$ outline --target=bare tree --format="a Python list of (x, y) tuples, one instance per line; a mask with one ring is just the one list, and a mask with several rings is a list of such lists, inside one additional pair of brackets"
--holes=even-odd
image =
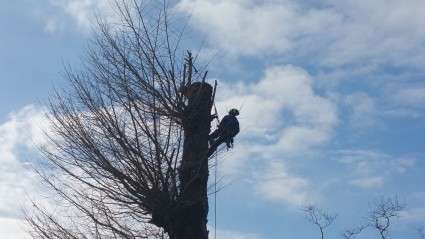
[(417, 232), (419, 237), (417, 238), (421, 239), (425, 239), (425, 227), (423, 226), (419, 226), (421, 227), (417, 227), (415, 228)]
[(399, 214), (406, 206), (404, 203), (399, 201), (397, 197), (389, 198), (385, 198), (383, 196), (376, 198), (370, 205), (370, 210), (368, 213), (368, 217), (371, 226), (377, 230), (380, 234), (382, 239), (385, 239), (389, 233), (390, 228), (392, 219), (400, 216)]
[(54, 95), (49, 100), (49, 108), (46, 113), (51, 125), (45, 131), (50, 143), (40, 147), (46, 159), (34, 168), (52, 190), (56, 200), (53, 205), (42, 205), (35, 200), (33, 208), (26, 211), (31, 235), (35, 238), (141, 238), (208, 239), (207, 223), (208, 207), (207, 189), (208, 175), (208, 135), (210, 131), (213, 87), (205, 81), (206, 73), (202, 67), (195, 67), (195, 59), (190, 52), (185, 54), (178, 46), (184, 35), (184, 24), (176, 20), (164, 1), (114, 0), (113, 4), (116, 15), (112, 24), (97, 17), (97, 26), (93, 40), (88, 46), (81, 70), (77, 71), (66, 65), (63, 76), (68, 83), (56, 88)]
[(330, 214), (326, 211), (323, 210), (319, 208), (315, 205), (310, 205), (303, 208), (302, 209), (306, 214), (306, 219), (319, 228), (321, 235), (321, 239), (325, 238), (324, 237), (324, 229), (326, 228), (333, 223), (337, 216), (336, 214)]
[(366, 223), (362, 225), (352, 229), (346, 229), (345, 233), (343, 234), (343, 238), (348, 239), (353, 239), (356, 235), (360, 234), (363, 230), (370, 227), (376, 229), (382, 239), (386, 239), (389, 235), (391, 224), (393, 219), (399, 217), (401, 212), (406, 206), (404, 202), (399, 201), (398, 197), (392, 197), (387, 198), (380, 196), (379, 198), (375, 198), (369, 205), (369, 209), (370, 208), (366, 217), (367, 221)]
[(359, 234), (366, 228), (370, 225), (367, 224), (366, 225), (362, 225), (354, 227), (349, 229), (345, 229), (344, 233), (342, 234), (342, 238), (347, 239), (353, 239)]

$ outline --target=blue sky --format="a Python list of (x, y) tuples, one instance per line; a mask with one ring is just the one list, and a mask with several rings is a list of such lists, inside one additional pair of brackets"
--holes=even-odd
[[(220, 52), (209, 67), (209, 81), (218, 80), (217, 105), (220, 116), (224, 116), (227, 108), (243, 106), (240, 117), (242, 130), (236, 139), (236, 148), (219, 156), (218, 174), (228, 186), (217, 195), (217, 238), (273, 239), (278, 238), (317, 238), (321, 235), (305, 218), (299, 208), (311, 203), (339, 216), (325, 234), (325, 238), (338, 238), (343, 229), (363, 222), (370, 200), (379, 195), (390, 197), (396, 195), (408, 204), (393, 228), (392, 238), (414, 238), (416, 226), (425, 225), (425, 188), (423, 184), (425, 164), (425, 26), (423, 22), (425, 2), (421, 0), (355, 0), (342, 1), (276, 0), (259, 1), (253, 0), (180, 0), (176, 9), (181, 12), (193, 14), (189, 23), (192, 51), (204, 42), (203, 51), (208, 57)], [(27, 160), (38, 156), (32, 141), (43, 140), (37, 125), (43, 124), (40, 106), (51, 91), (53, 82), (60, 83), (63, 59), (77, 67), (85, 44), (90, 37), (90, 18), (95, 8), (107, 13), (108, 9), (107, 0), (18, 0), (0, 1), (0, 238), (26, 238), (20, 218), (20, 206), (28, 203), (26, 194), (35, 195), (39, 192), (38, 180), (28, 166)], [(357, 238), (378, 238), (378, 234), (369, 231)], [(210, 226), (214, 228), (213, 205), (211, 201)]]

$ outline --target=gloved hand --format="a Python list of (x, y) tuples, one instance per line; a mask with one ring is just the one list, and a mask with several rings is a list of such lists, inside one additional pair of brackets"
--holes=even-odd
[(228, 149), (231, 148), (235, 147), (234, 146), (234, 140), (235, 139), (231, 138), (227, 140), (226, 143)]

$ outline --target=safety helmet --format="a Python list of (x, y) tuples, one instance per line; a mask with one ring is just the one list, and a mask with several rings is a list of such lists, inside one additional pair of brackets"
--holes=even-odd
[(229, 113), (230, 114), (234, 116), (238, 116), (239, 115), (239, 111), (236, 109), (234, 108), (230, 110)]

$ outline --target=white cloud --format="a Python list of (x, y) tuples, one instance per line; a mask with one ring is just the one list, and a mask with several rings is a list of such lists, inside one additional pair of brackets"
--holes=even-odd
[(377, 188), (381, 187), (384, 183), (384, 177), (375, 176), (373, 177), (369, 177), (351, 180), (350, 183), (351, 184), (360, 188), (365, 189)]
[(254, 189), (255, 193), (264, 199), (281, 203), (290, 207), (295, 207), (305, 204), (309, 199), (313, 198), (309, 192), (310, 183), (307, 179), (291, 173), (289, 169), (284, 166), (286, 160), (300, 154), (308, 154), (316, 147), (326, 144), (332, 136), (333, 128), (338, 122), (335, 106), (330, 100), (315, 93), (313, 86), (313, 78), (301, 68), (290, 65), (272, 67), (265, 69), (264, 74), (258, 82), (248, 83), (237, 82), (233, 83), (218, 82), (216, 103), (221, 117), (226, 113), (222, 110), (244, 105), (239, 118), (242, 128), (241, 132), (235, 139), (236, 147), (230, 151), (231, 157), (225, 158), (221, 171), (232, 176), (252, 178), (249, 172), (255, 173), (255, 181), (247, 179)]
[(64, 30), (64, 26), (62, 22), (57, 18), (59, 17), (52, 17), (48, 19), (46, 25), (44, 29), (45, 31), (52, 34), (58, 32), (62, 32)]
[(407, 169), (414, 167), (416, 163), (416, 159), (414, 157), (406, 156), (401, 156), (403, 157), (396, 158), (396, 159), (391, 161), (390, 164), (390, 165), (394, 171), (395, 172), (400, 173), (404, 173), (408, 170)]
[(249, 142), (240, 143), (238, 136), (235, 142), (235, 147), (226, 153), (225, 158), (220, 158), (219, 162), (220, 172), (223, 175), (234, 176), (243, 174), (247, 172), (247, 168), (251, 165), (252, 161), (251, 159), (255, 157), (254, 155), (261, 155), (261, 152), (263, 152), (262, 148), (257, 145), (248, 143)]
[(328, 1), (316, 7), (305, 5), (298, 1), (283, 1), (273, 0), (260, 2), (256, 1), (194, 0), (181, 0), (179, 6), (181, 11), (193, 14), (192, 26), (206, 35), (211, 45), (219, 49), (223, 49), (232, 55), (249, 55), (260, 56), (282, 54), (282, 58), (289, 56), (293, 59), (301, 58), (317, 65), (332, 67), (339, 67), (349, 64), (386, 64), (397, 66), (412, 66), (420, 70), (425, 64), (422, 60), (425, 56), (424, 50), (425, 35), (421, 18), (425, 4), (422, 0), (409, 0), (401, 2), (396, 0), (371, 2), (367, 1), (348, 2), (344, 1)]
[(329, 139), (332, 133), (332, 129), (338, 121), (335, 107), (331, 101), (314, 93), (312, 83), (312, 77), (306, 72), (300, 68), (289, 65), (287, 66), (277, 66), (266, 69), (263, 78), (258, 82), (242, 86), (242, 82), (232, 85), (220, 82), (217, 94), (217, 107), (220, 109), (241, 105), (245, 101), (244, 107), (239, 118), (241, 119), (242, 129), (241, 137), (248, 138), (255, 137), (259, 137), (267, 142), (263, 147), (267, 150), (282, 152), (287, 152), (298, 153), (324, 143)]
[(418, 86), (420, 87), (399, 87), (394, 91), (392, 96), (393, 100), (400, 104), (412, 107), (419, 108), (423, 108), (425, 105), (425, 87), (424, 87)]
[(307, 179), (296, 176), (290, 174), (283, 164), (283, 163), (274, 162), (269, 165), (268, 169), (264, 172), (258, 172), (257, 181), (254, 186), (257, 194), (262, 198), (270, 201), (282, 203), (286, 205), (294, 208), (311, 203), (312, 197), (308, 192), (310, 185)]
[(401, 220), (406, 221), (410, 223), (423, 223), (425, 220), (425, 208), (415, 208), (407, 210), (400, 212)]
[(227, 239), (259, 239), (262, 238), (258, 235), (253, 233), (240, 232), (236, 231), (231, 231), (227, 230), (217, 229), (217, 235), (215, 235), (215, 231), (214, 228), (209, 227), (209, 236), (210, 238)]
[(365, 93), (363, 92), (356, 92), (345, 97), (345, 104), (352, 110), (349, 114), (349, 122), (351, 127), (358, 128), (367, 128), (376, 126), (378, 117), (378, 113), (374, 99)]
[(413, 192), (410, 196), (413, 200), (417, 200), (423, 202), (425, 202), (425, 192), (423, 191), (419, 192)]
[[(95, 13), (103, 16), (107, 16), (110, 12), (110, 5), (108, 0), (50, 0), (51, 4), (61, 8), (65, 11), (65, 13), (71, 17), (79, 28), (87, 32), (91, 30), (92, 22)], [(50, 19), (46, 27), (46, 30), (52, 30), (57, 28), (58, 24), (57, 20)]]
[(310, 150), (314, 146), (321, 145), (329, 140), (330, 134), (327, 130), (319, 129), (321, 128), (297, 127), (290, 127), (285, 129), (278, 143), (279, 150), (286, 152), (306, 152)]
[(30, 238), (28, 234), (26, 233), (24, 229), (25, 225), (22, 221), (18, 219), (8, 218), (4, 218), (0, 217), (0, 238), (10, 239), (14, 239), (19, 238), (19, 239), (26, 238)]
[(347, 165), (348, 176), (349, 180), (348, 181), (350, 185), (364, 189), (376, 188), (380, 188), (384, 186), (386, 181), (395, 176), (406, 172), (406, 170), (414, 166), (417, 161), (413, 158), (408, 156), (394, 157), (387, 154), (375, 151), (365, 150), (341, 150), (337, 152), (336, 160)]
[(270, 1), (259, 3), (259, 2), (239, 0), (234, 1), (214, 0), (181, 0), (178, 7), (182, 11), (191, 13), (194, 8), (192, 24), (209, 36), (211, 43), (218, 48), (225, 48), (226, 52), (249, 55), (261, 52), (266, 52), (270, 53), (275, 51), (282, 52), (286, 51), (292, 47), (292, 43), (289, 39), (292, 25), (284, 23), (293, 18), (295, 13), (288, 1), (286, 3), (276, 4)]
[(332, 43), (325, 49), (329, 52), (324, 60), (325, 65), (333, 65), (340, 66), (344, 64), (358, 62), (367, 62), (373, 64), (389, 64), (397, 66), (413, 66), (420, 68), (424, 64), (417, 61), (424, 56), (423, 53), (416, 52), (415, 48), (423, 48), (423, 43), (425, 39), (425, 32), (421, 26), (420, 19), (421, 11), (417, 9), (423, 9), (424, 5), (423, 1), (417, 0), (410, 0), (403, 2), (392, 0), (388, 1), (377, 1), (372, 3), (368, 1), (345, 2), (337, 1), (332, 1), (332, 8), (336, 9), (343, 17), (343, 21), (341, 21), (339, 26), (330, 31), (324, 30), (323, 37), (332, 39)]
[[(13, 219), (20, 216), (21, 205), (26, 205), (27, 193), (32, 193), (38, 180), (31, 168), (26, 161), (32, 159), (24, 157), (29, 150), (34, 149), (34, 140), (41, 139), (41, 132), (38, 126), (43, 117), (41, 112), (33, 106), (29, 106), (10, 114), (6, 122), (0, 124), (0, 217), (0, 221), (5, 222), (0, 224), (0, 238), (17, 238), (11, 235), (23, 235), (20, 233), (16, 234), (12, 228), (16, 228), (20, 221)], [(31, 157), (35, 157), (33, 154)]]
[(391, 117), (404, 117), (408, 118), (413, 119), (423, 118), (425, 114), (425, 85), (420, 81), (416, 80), (418, 76), (412, 75), (408, 75), (406, 76), (400, 76), (400, 79), (395, 80), (388, 84), (384, 87), (385, 101), (387, 104), (382, 107), (386, 110), (381, 111), (383, 115)]

